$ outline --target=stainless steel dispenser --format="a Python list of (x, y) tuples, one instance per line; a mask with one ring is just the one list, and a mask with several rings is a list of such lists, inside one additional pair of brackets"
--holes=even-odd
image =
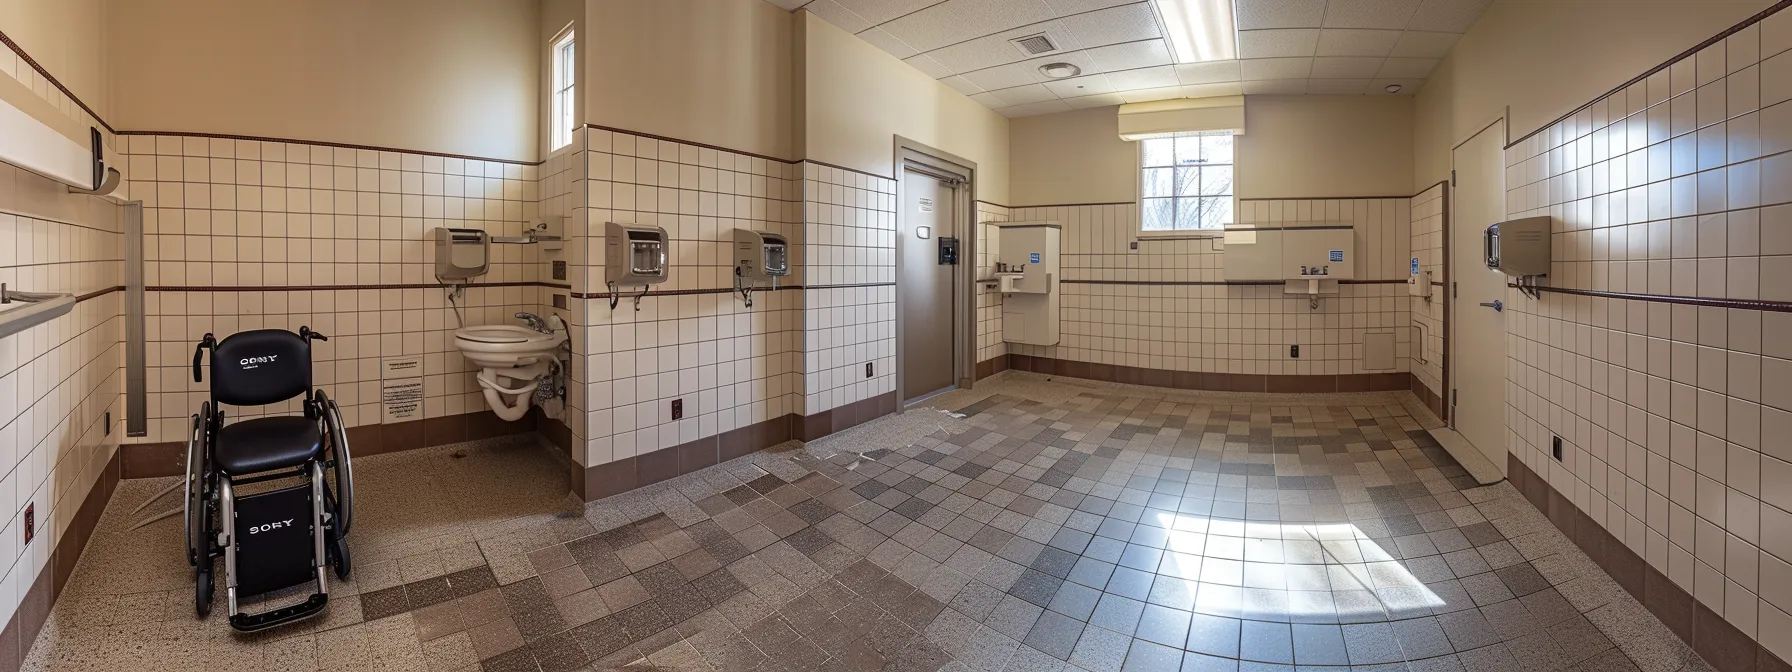
[(606, 226), (605, 271), (606, 282), (612, 293), (612, 308), (616, 306), (618, 292), (622, 286), (642, 285), (642, 293), (635, 297), (635, 306), (638, 311), (640, 300), (647, 292), (650, 285), (664, 282), (669, 276), (668, 257), (669, 237), (663, 228), (655, 226), (629, 225), (608, 222)]
[(752, 307), (753, 281), (764, 279), (770, 280), (772, 288), (776, 289), (777, 278), (788, 274), (788, 242), (783, 235), (772, 232), (735, 229), (735, 289), (740, 292), (746, 307)]
[(464, 283), (472, 278), (486, 274), (489, 268), (490, 239), (485, 230), (437, 227), (435, 231), (436, 246), (435, 253), (435, 274), (438, 280), (447, 283)]

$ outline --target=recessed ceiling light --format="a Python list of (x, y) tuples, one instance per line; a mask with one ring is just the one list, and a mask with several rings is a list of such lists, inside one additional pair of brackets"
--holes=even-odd
[(1403, 86), (1399, 84), (1390, 84), (1385, 87), (1385, 91), (1391, 94), (1395, 93), (1399, 93), (1403, 88)]
[(1177, 61), (1181, 63), (1237, 59), (1235, 26), (1232, 0), (1155, 0), (1154, 4), (1165, 27)]
[(1039, 71), (1047, 77), (1057, 79), (1072, 77), (1079, 75), (1081, 71), (1080, 67), (1073, 64), (1060, 62), (1055, 62), (1040, 66)]

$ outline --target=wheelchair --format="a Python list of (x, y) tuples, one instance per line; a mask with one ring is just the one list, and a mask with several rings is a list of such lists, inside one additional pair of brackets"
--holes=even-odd
[[(200, 619), (209, 615), (214, 600), (214, 559), (222, 555), (230, 624), (236, 631), (251, 632), (307, 619), (323, 612), (329, 600), (326, 567), (345, 580), (351, 569), (347, 542), (353, 511), (352, 463), (345, 427), (337, 404), (311, 385), (311, 343), (329, 338), (302, 326), (298, 333), (277, 329), (247, 330), (219, 340), (208, 332), (194, 349), (194, 382), (201, 382), (204, 351), (211, 350), (210, 398), (193, 417), (187, 456), (184, 508), (187, 554), (195, 576), (195, 606)], [(250, 615), (239, 609), (239, 599), (294, 587), (315, 580), (315, 593), (301, 603)], [(302, 397), (303, 415), (262, 417), (226, 423), (224, 406), (260, 406)]]

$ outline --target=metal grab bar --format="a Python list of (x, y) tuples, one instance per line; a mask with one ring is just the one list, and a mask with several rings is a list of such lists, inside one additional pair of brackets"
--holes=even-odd
[[(46, 322), (70, 312), (76, 302), (73, 294), (20, 292), (8, 289), (4, 283), (0, 283), (0, 339), (9, 336)], [(29, 304), (21, 307), (13, 304)]]

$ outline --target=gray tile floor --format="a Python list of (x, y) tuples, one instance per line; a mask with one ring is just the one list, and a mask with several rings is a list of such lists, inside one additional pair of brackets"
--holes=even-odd
[(124, 483), (26, 664), (29, 669), (244, 669), (727, 670), (1701, 670), (1704, 664), (1504, 483), (1480, 488), (1431, 438), (1408, 395), (1250, 395), (1197, 393), (1060, 380), (1010, 372), (977, 388), (941, 396), (929, 408), (885, 418), (805, 446), (792, 444), (583, 507), (565, 496), (564, 467), (536, 445), (463, 446), (363, 459), (354, 580), (337, 588), (325, 619), (249, 638), (232, 635), (221, 618), (197, 621), (173, 520), (127, 533), (130, 509), (161, 482)]

